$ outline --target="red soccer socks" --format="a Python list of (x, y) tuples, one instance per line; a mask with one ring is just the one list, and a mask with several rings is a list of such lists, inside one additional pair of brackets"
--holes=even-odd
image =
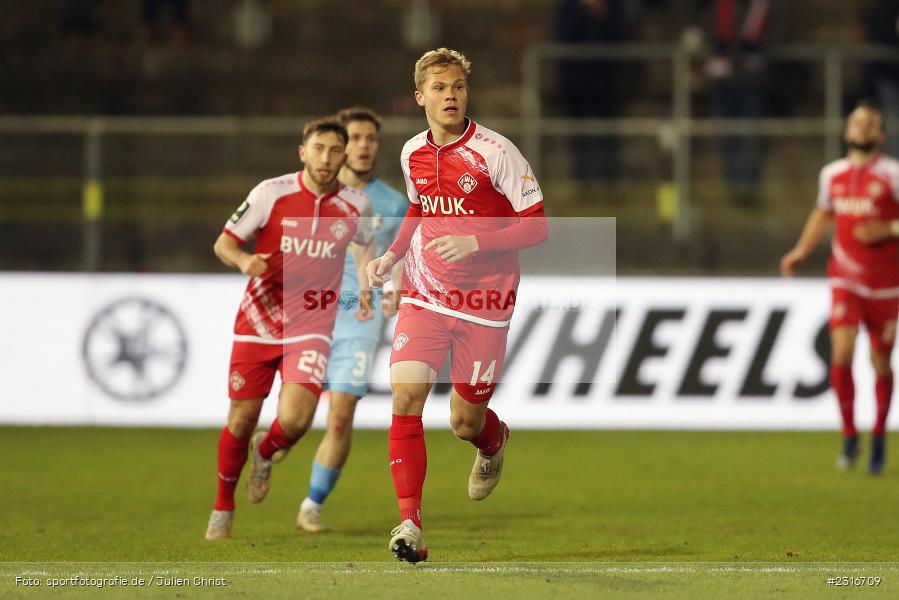
[(271, 460), (273, 455), (279, 450), (291, 448), (298, 440), (289, 439), (282, 429), (276, 417), (267, 433), (259, 444), (259, 455), (266, 460)]
[(881, 437), (885, 434), (885, 427), (891, 403), (891, 399), (893, 391), (893, 377), (892, 375), (885, 377), (878, 377), (876, 380), (875, 389), (876, 405), (877, 407), (875, 424), (872, 432), (874, 436)]
[(851, 366), (847, 366), (831, 365), (830, 373), (831, 377), (831, 385), (837, 397), (839, 404), (843, 425), (843, 437), (855, 436), (857, 433), (854, 421), (854, 403), (855, 391), (852, 373)]
[(488, 408), (485, 414), (485, 422), (481, 432), (470, 441), (477, 448), (483, 456), (493, 456), (501, 449), (503, 442), (503, 427), (494, 411)]
[(214, 508), (219, 511), (231, 511), (235, 510), (234, 492), (242, 469), (247, 459), (248, 453), (249, 438), (239, 439), (232, 435), (227, 426), (222, 429), (218, 444), (218, 488)]
[(427, 464), (427, 457), (421, 416), (403, 416), (394, 414), (389, 433), (389, 453), (390, 467), (398, 500), (401, 522), (409, 518), (421, 529), (421, 499)]

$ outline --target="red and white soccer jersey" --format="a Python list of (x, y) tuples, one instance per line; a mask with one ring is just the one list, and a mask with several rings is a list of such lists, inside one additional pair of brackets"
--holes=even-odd
[(899, 219), (899, 161), (884, 155), (878, 155), (866, 164), (856, 167), (846, 158), (835, 161), (825, 166), (820, 173), (817, 205), (835, 217), (835, 228), (831, 256), (828, 267), (828, 275), (832, 286), (849, 290), (861, 296), (874, 298), (899, 297), (899, 240), (891, 238), (876, 244), (864, 244), (853, 237), (853, 229), (859, 224), (872, 219), (889, 221)]
[[(515, 224), (532, 214), (542, 241), (546, 233), (542, 193), (529, 165), (514, 144), (499, 134), (469, 120), (462, 136), (454, 142), (438, 147), (433, 141), (430, 131), (421, 132), (406, 143), (401, 154), (401, 163), (411, 208), (421, 213), (420, 226), (411, 237), (405, 259), (402, 302), (486, 326), (503, 328), (508, 325), (513, 311), (520, 275), (517, 249), (491, 248), (491, 234)], [(443, 235), (477, 235), (481, 251), (452, 264), (441, 258), (435, 248), (425, 249), (428, 242)], [(530, 245), (526, 240), (520, 247)]]
[(887, 221), (899, 219), (899, 161), (885, 155), (878, 155), (866, 164), (856, 167), (846, 158), (832, 162), (821, 170), (817, 206), (835, 216), (835, 228), (831, 257), (828, 264), (829, 281), (832, 288), (832, 301), (830, 323), (831, 328), (843, 326), (856, 327), (864, 321), (872, 345), (882, 350), (888, 350), (894, 344), (897, 312), (899, 308), (899, 240), (892, 237), (875, 244), (865, 244), (855, 239), (852, 229), (871, 218)]
[[(255, 253), (271, 253), (265, 274), (249, 279), (234, 325), (235, 348), (232, 354), (232, 364), (237, 357), (242, 364), (252, 362), (247, 356), (253, 352), (246, 344), (289, 347), (291, 353), (302, 353), (303, 343), (313, 348), (316, 354), (308, 368), (310, 373), (322, 366), (316, 363), (321, 360), (326, 364), (333, 326), (336, 317), (345, 255), (350, 241), (367, 244), (371, 238), (370, 200), (363, 192), (341, 184), (334, 193), (317, 195), (304, 187), (301, 171), (264, 181), (255, 187), (225, 225), (224, 231), (242, 244), (256, 238)], [(230, 384), (232, 396), (251, 394), (254, 390), (243, 389), (249, 378), (232, 370)], [(271, 362), (271, 352), (260, 348), (260, 362)]]

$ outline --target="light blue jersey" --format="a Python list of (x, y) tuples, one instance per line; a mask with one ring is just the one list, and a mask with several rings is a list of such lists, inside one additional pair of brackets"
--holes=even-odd
[[(374, 318), (364, 322), (357, 321), (355, 317), (360, 289), (356, 270), (352, 255), (348, 252), (345, 260), (338, 314), (333, 331), (333, 340), (327, 373), (328, 387), (333, 390), (348, 392), (360, 397), (365, 394), (370, 374), (372, 357), (381, 333), (384, 317), (380, 307), (381, 292), (377, 290), (374, 299)], [(373, 239), (375, 246), (375, 256), (381, 256), (393, 242), (408, 208), (408, 198), (376, 177), (363, 190), (372, 201)]]

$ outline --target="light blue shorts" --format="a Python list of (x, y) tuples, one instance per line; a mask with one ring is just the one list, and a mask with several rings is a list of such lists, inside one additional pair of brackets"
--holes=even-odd
[(367, 393), (374, 355), (378, 340), (362, 337), (334, 339), (327, 369), (327, 379), (326, 388), (333, 391), (348, 393), (361, 398)]

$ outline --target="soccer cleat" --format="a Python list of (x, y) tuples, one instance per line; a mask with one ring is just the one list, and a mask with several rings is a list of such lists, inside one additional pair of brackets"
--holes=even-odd
[(329, 529), (321, 522), (321, 506), (307, 498), (301, 504), (296, 523), (298, 529), (301, 529), (311, 533), (318, 533)]
[(841, 470), (849, 470), (853, 468), (859, 456), (859, 451), (858, 436), (856, 435), (843, 438), (843, 448), (837, 460), (837, 467)]
[(389, 543), (388, 547), (398, 560), (404, 560), (411, 563), (416, 563), (427, 560), (428, 556), (428, 549), (424, 542), (422, 530), (411, 520), (407, 519), (391, 531), (392, 538)]
[(878, 475), (882, 472), (885, 465), (886, 456), (885, 455), (885, 437), (872, 436), (871, 445), (871, 452), (869, 460), (869, 473), (873, 475)]
[(253, 503), (259, 503), (265, 498), (270, 488), (271, 472), (273, 461), (264, 459), (259, 453), (258, 448), (261, 441), (266, 435), (266, 431), (261, 431), (253, 435), (250, 442), (249, 449), (252, 456), (252, 460), (249, 473), (247, 480), (247, 491), (248, 499)]
[(210, 516), (205, 536), (205, 540), (231, 539), (232, 535), (233, 511), (225, 511), (213, 510)]
[(492, 456), (483, 456), (479, 450), (469, 478), (468, 491), (470, 498), (477, 501), (486, 498), (498, 484), (502, 473), (504, 451), (509, 439), (509, 430), (505, 422), (500, 422), (503, 438), (503, 443), (498, 452)]

